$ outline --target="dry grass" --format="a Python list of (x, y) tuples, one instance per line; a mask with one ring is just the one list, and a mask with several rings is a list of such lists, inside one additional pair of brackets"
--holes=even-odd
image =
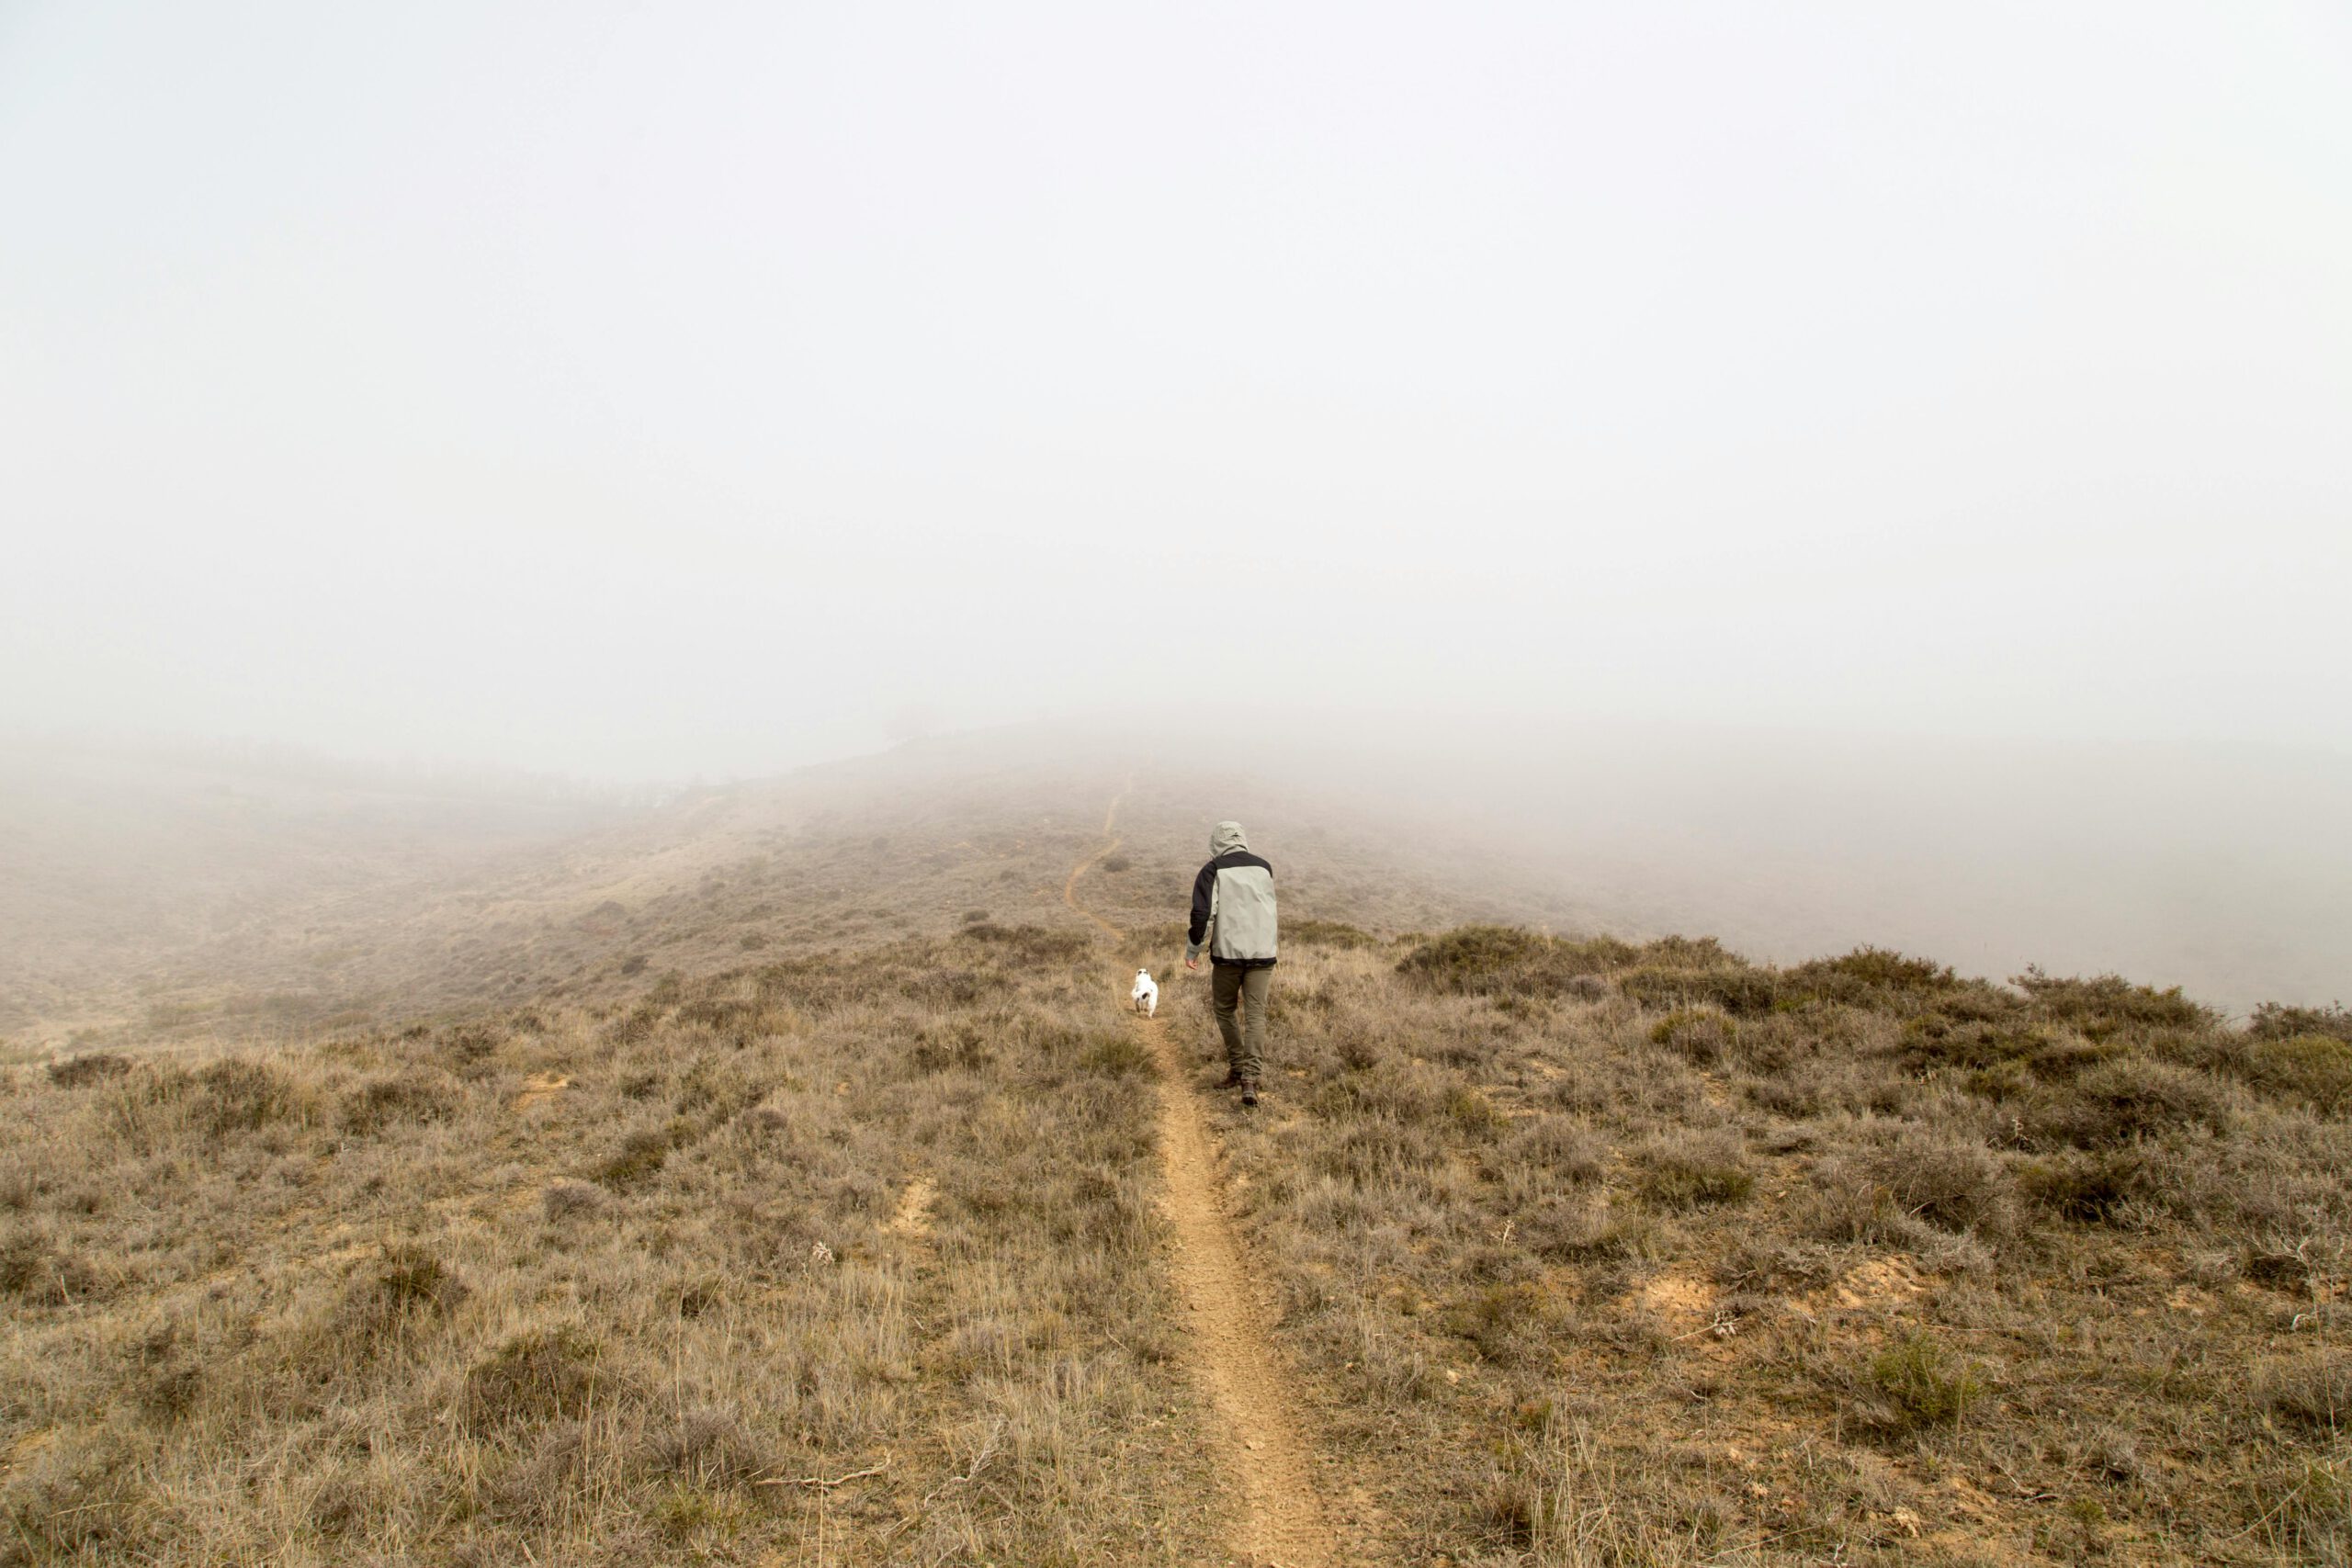
[[(1085, 897), (1137, 936), (1117, 954), (1058, 902), (1062, 875), (1100, 844), (1101, 795), (1014, 818), (938, 799), (734, 839), (625, 897), (503, 907), (427, 995), (501, 998), (411, 1021), (380, 997), (359, 1021), (294, 1043), (151, 1055), (131, 1047), (0, 1064), (0, 1563), (1109, 1563), (1216, 1562), (1231, 1490), (1204, 1470), (1157, 1205), (1152, 1071), (1111, 981), (1148, 961), (1205, 1087), (1217, 1075), (1204, 986), (1169, 964), (1203, 831), (1170, 795), (1134, 798)], [(1331, 840), (1300, 854), (1262, 835), (1285, 874), (1268, 1104), (1217, 1111), (1234, 1202), (1312, 1403), (1296, 1422), (1385, 1523), (1365, 1561), (1502, 1564), (1991, 1562), (2346, 1562), (2352, 1555), (2346, 1314), (2352, 1058), (2341, 1010), (2267, 1010), (2241, 1032), (2172, 992), (2030, 974), (2003, 987), (1881, 951), (1775, 970), (1700, 941), (1569, 941), (1457, 919), (1448, 900)]]
[[(1019, 926), (983, 938), (903, 943), (676, 984), (628, 1009), (553, 1009), (196, 1064), (163, 1061), (8, 1076), (0, 1172), (0, 1562), (1199, 1562), (1221, 1522), (1186, 1438), (1193, 1395), (1167, 1361), (1171, 1324), (1159, 1271), (1148, 1081), (1080, 942)], [(920, 1235), (890, 1225), (899, 1197), (920, 1179), (933, 1195)]]
[[(1428, 941), (1292, 946), (1278, 975), (1270, 1102), (1222, 1122), (1260, 1253), (1283, 1290), (1284, 1333), (1323, 1392), (1323, 1418), (1347, 1452), (1413, 1461), (1374, 1464), (1401, 1560), (1488, 1563), (2000, 1561), (2343, 1562), (2352, 1551), (2346, 1334), (2352, 1136), (2334, 1075), (2341, 1044), (2298, 1017), (2241, 1033), (2172, 993), (2030, 974), (2010, 990), (1880, 952), (1775, 971), (1696, 943), (1572, 942), (1478, 927)], [(1176, 986), (1163, 1010), (1210, 1057), (1201, 987)]]
[[(110, 818), (88, 804), (17, 809), (28, 841), (57, 844), (32, 877), (0, 880), (0, 1062), (15, 1042), (86, 1054), (303, 1043), (331, 1032), (402, 1024), (421, 1013), (630, 1000), (664, 975), (704, 976), (763, 956), (950, 934), (961, 924), (1083, 926), (1059, 902), (1069, 865), (1099, 848), (1103, 808), (1119, 775), (989, 751), (959, 762), (888, 756), (813, 770), (772, 783), (689, 792), (656, 808), (451, 801), (436, 807), (328, 789), (259, 813), (211, 786), (181, 795), (156, 782)], [(1285, 913), (1296, 921), (1328, 914), (1403, 929), (1449, 924), (1498, 903), (1466, 896), (1444, 856), (1402, 844), (1341, 810), (1285, 840), (1282, 819), (1245, 796), (1234, 807), (1264, 823), (1260, 846), (1283, 861)], [(1229, 792), (1165, 780), (1133, 794), (1124, 811), (1135, 840), (1089, 876), (1089, 899), (1127, 927), (1179, 916), (1213, 820), (1197, 803)], [(1539, 913), (1521, 899), (1498, 906), (1521, 919)]]

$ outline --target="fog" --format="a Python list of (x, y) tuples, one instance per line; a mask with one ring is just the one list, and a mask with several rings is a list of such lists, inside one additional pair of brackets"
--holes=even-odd
[(1468, 880), (1551, 901), (1565, 930), (1710, 933), (1755, 958), (1788, 962), (1868, 945), (1894, 947), (1999, 979), (2037, 964), (2055, 974), (2120, 973), (2242, 1013), (2265, 999), (2315, 1005), (2352, 994), (2352, 758), (2273, 748), (2061, 740), (2004, 743), (1753, 728), (1604, 723), (1512, 734), (1432, 718), (1408, 735), (1348, 739), (1306, 729), (1252, 749), (1254, 764), (1296, 789), (1331, 792), (1355, 814), (1384, 816), (1422, 853), (1458, 863)]
[[(2132, 824), (2130, 859), (2335, 879), (2352, 705), (2341, 631), (2352, 525), (2352, 19), (2324, 5), (1396, 6), (173, 6), (16, 0), (0, 18), (0, 730), (227, 739), (441, 769), (522, 770), (612, 784), (755, 776), (922, 734), (1080, 716), (1182, 736), (1231, 762), (1236, 728), (1376, 739), (1426, 765), (1391, 773), (1404, 805), (1479, 784), (1498, 824), (1565, 797), (1556, 756), (1621, 743), (1622, 778), (1773, 735), (1777, 761), (1717, 772), (1705, 799), (1623, 788), (1624, 898), (1677, 908), (1733, 843), (1870, 881), (1872, 910), (1906, 908), (1882, 847), (1947, 819), (2013, 846), (2018, 823)], [(2230, 784), (2119, 809), (2108, 770), (2124, 755)], [(1544, 744), (1494, 767), (1415, 738), (1449, 722)], [(1816, 802), (1800, 833), (1747, 784)], [(1634, 844), (1691, 849), (1652, 885)], [(2069, 749), (2064, 789), (2037, 791), (2050, 748)]]
[(967, 724), (1217, 693), (1249, 703), (1799, 721), (1871, 730), (2345, 743), (2340, 585), (2352, 567), (2352, 28), (2337, 7), (1014, 7), (250, 6), (17, 3), (0, 14), (0, 468), (10, 523), (1, 715), (629, 777), (752, 773), (853, 749), (917, 723)]

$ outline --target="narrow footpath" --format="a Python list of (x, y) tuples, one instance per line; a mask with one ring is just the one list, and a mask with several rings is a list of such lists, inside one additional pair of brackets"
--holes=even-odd
[[(1172, 1273), (1184, 1310), (1183, 1355), (1216, 1416), (1206, 1438), (1238, 1501), (1233, 1551), (1255, 1568), (1326, 1568), (1343, 1561), (1322, 1505), (1311, 1445), (1296, 1426), (1304, 1406), (1269, 1337), (1274, 1316), (1248, 1269), (1224, 1204), (1217, 1176), (1216, 1145), (1185, 1061), (1163, 1021), (1131, 1015), (1152, 1052), (1159, 1070), (1159, 1141), (1164, 1168), (1163, 1204), (1174, 1238)], [(1115, 822), (1125, 789), (1113, 800), (1103, 824), (1104, 846), (1072, 869), (1064, 888), (1065, 902), (1119, 944), (1124, 931), (1078, 900), (1078, 885), (1086, 873), (1121, 846)], [(1114, 976), (1115, 1005), (1129, 1009), (1130, 975)], [(1157, 976), (1170, 991), (1176, 981)]]

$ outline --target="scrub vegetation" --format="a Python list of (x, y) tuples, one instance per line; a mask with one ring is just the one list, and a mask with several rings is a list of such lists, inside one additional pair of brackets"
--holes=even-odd
[[(1750, 964), (1706, 942), (1562, 942), (1524, 931), (1473, 926), (1423, 938), (1296, 942), (1285, 953), (1273, 1015), (1282, 1064), (1267, 1115), (1227, 1114), (1221, 1127), (1259, 1258), (1281, 1280), (1283, 1336), (1319, 1382), (1330, 1439), (1379, 1475), (1398, 1560), (1469, 1562), (2343, 1562), (2352, 1551), (2352, 1369), (2346, 1014), (2270, 1008), (2241, 1031), (2172, 990), (2029, 973), (2005, 987), (1880, 950), (1778, 969)], [(1207, 1038), (1196, 987), (1174, 993), (1179, 1038)]]
[[(1504, 923), (1343, 843), (1266, 844), (1286, 899), (1266, 1104), (1247, 1114), (1223, 1097), (1204, 985), (1170, 964), (1202, 832), (1167, 796), (1136, 796), (1078, 896), (1134, 934), (1115, 943), (1060, 901), (1069, 868), (1101, 848), (1094, 802), (1018, 818), (941, 804), (808, 820), (775, 848), (697, 858), (625, 900), (605, 892), (499, 963), (493, 996), (401, 1016), (396, 995), (293, 1037), (116, 1029), (81, 1052), (0, 1056), (0, 1563), (1195, 1563), (1225, 1561), (1236, 1491), (1206, 1451), (1159, 1192), (1158, 1097), (1189, 1089), (1213, 1107), (1228, 1210), (1303, 1402), (1295, 1421), (1343, 1506), (1340, 1560), (1400, 1563), (2342, 1562), (2352, 1557), (2351, 1029), (2342, 1009), (2264, 1009), (2241, 1028), (2172, 990), (2031, 972), (1998, 985), (1882, 950), (1769, 968), (1700, 939), (1569, 941)], [(1152, 967), (1192, 1084), (1166, 1084), (1122, 999), (1136, 965)]]
[(1077, 933), (1012, 926), (978, 938), (912, 941), (654, 987), (632, 1004), (530, 1010), (189, 1062), (90, 1057), (6, 1077), (0, 1190), (0, 1562), (1202, 1562), (1221, 1522), (1189, 1442), (1193, 1390), (1171, 1371), (1147, 1069)]

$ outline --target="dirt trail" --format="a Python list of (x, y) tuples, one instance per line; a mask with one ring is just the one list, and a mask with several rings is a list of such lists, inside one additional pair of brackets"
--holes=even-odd
[[(1173, 1274), (1191, 1329), (1182, 1352), (1216, 1412), (1213, 1429), (1204, 1435), (1240, 1496), (1233, 1548), (1247, 1562), (1284, 1568), (1325, 1568), (1342, 1560), (1321, 1503), (1321, 1483), (1309, 1444), (1295, 1423), (1302, 1405), (1269, 1337), (1274, 1316), (1250, 1277), (1223, 1205), (1217, 1179), (1216, 1146), (1187, 1066), (1161, 1020), (1135, 1017), (1159, 1070), (1159, 1138), (1164, 1167), (1164, 1206), (1175, 1236)], [(1114, 824), (1124, 788), (1105, 815), (1104, 847), (1072, 869), (1064, 889), (1065, 902), (1118, 942), (1125, 932), (1078, 901), (1077, 884), (1088, 870), (1120, 846)], [(1131, 976), (1120, 975), (1114, 987), (1118, 1006), (1128, 1008)]]
[(884, 1227), (888, 1233), (919, 1240), (929, 1235), (931, 1209), (936, 1196), (936, 1185), (928, 1175), (919, 1174), (910, 1179), (900, 1198), (892, 1217)]
[(1080, 903), (1075, 894), (1079, 880), (1098, 863), (1117, 851), (1123, 841), (1115, 833), (1117, 811), (1130, 791), (1131, 784), (1122, 788), (1110, 803), (1102, 831), (1105, 842), (1095, 852), (1074, 866), (1066, 880), (1063, 897), (1067, 906), (1089, 920), (1115, 942), (1122, 941), (1125, 933), (1114, 924)]

